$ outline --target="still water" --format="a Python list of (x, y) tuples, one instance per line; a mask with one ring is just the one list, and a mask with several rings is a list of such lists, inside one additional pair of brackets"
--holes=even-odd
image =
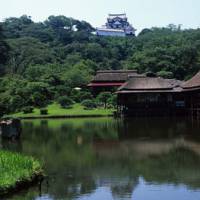
[(42, 183), (42, 187), (35, 186), (27, 190), (22, 191), (16, 195), (8, 197), (5, 199), (18, 200), (66, 200), (70, 199), (81, 200), (143, 200), (200, 200), (200, 122), (183, 119), (133, 119), (123, 120), (108, 118), (86, 119), (32, 120), (23, 121), (23, 132), (21, 141), (16, 143), (1, 141), (1, 148), (19, 152), (36, 157), (42, 161), (48, 178)]

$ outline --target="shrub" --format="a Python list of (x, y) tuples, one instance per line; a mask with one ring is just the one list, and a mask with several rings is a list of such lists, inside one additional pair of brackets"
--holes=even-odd
[(111, 99), (112, 95), (110, 92), (104, 92), (100, 93), (97, 97), (98, 104), (99, 103), (103, 103), (104, 105), (105, 110), (107, 107), (108, 101), (110, 97)]
[(85, 107), (85, 109), (93, 109), (97, 107), (96, 102), (95, 104), (94, 100), (87, 99), (83, 101), (82, 100), (81, 105)]
[(93, 98), (92, 94), (89, 92), (85, 91), (81, 91), (80, 94), (80, 100), (81, 102), (85, 100), (89, 100)]
[(37, 92), (34, 92), (31, 96), (31, 98), (32, 104), (36, 107), (43, 107), (47, 106), (47, 105), (49, 102), (47, 98), (47, 96), (48, 95)]
[[(108, 104), (109, 104), (108, 108), (114, 107), (118, 106), (117, 105), (117, 95), (113, 94), (112, 95), (108, 100)], [(110, 106), (111, 107), (109, 107), (109, 106)]]
[(68, 108), (72, 105), (74, 104), (73, 100), (70, 98), (66, 96), (63, 96), (58, 98), (58, 102), (61, 106), (63, 108)]
[(26, 106), (28, 107), (24, 107), (22, 111), (23, 111), (24, 114), (33, 113), (34, 108), (30, 106)]
[(161, 77), (170, 79), (174, 77), (173, 73), (168, 71), (159, 71), (161, 72), (157, 72), (157, 76), (160, 76)]
[(43, 115), (47, 115), (48, 113), (48, 109), (44, 108), (41, 108), (40, 110), (40, 114)]

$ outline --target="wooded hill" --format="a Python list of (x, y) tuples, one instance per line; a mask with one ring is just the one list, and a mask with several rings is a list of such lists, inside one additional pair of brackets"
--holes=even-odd
[[(28, 105), (39, 106), (44, 106), (50, 102), (55, 101), (58, 97), (66, 95), (70, 97), (75, 101), (80, 101), (91, 95), (86, 90), (86, 85), (97, 70), (114, 69), (137, 69), (139, 73), (150, 72), (168, 78), (187, 79), (200, 70), (200, 29), (181, 30), (181, 26), (176, 26), (172, 24), (164, 28), (154, 28), (142, 30), (137, 37), (115, 38), (117, 37), (98, 37), (91, 33), (96, 30), (87, 22), (61, 16), (50, 16), (46, 21), (39, 23), (33, 22), (29, 16), (25, 15), (19, 18), (9, 18), (0, 23), (0, 112), (5, 113), (14, 111)], [(74, 86), (83, 88), (82, 92), (78, 94), (73, 90)]]

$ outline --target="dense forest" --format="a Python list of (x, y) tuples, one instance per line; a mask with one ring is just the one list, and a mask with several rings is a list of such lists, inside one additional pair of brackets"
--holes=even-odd
[[(168, 78), (176, 78), (181, 80), (190, 78), (194, 74), (200, 69), (200, 29), (196, 29), (182, 30), (181, 27), (172, 24), (163, 28), (157, 28), (145, 29), (140, 32), (137, 37), (128, 37), (124, 38), (112, 37), (98, 37), (93, 34), (95, 29), (86, 21), (81, 21), (63, 16), (50, 16), (46, 21), (37, 23), (33, 22), (31, 17), (25, 15), (18, 18), (11, 17), (6, 19), (0, 23), (0, 114), (17, 111), (27, 106), (43, 107), (61, 97), (67, 96), (77, 103), (92, 97), (86, 86), (97, 70), (110, 69), (137, 69), (139, 73), (151, 72), (156, 75)], [(73, 89), (77, 87), (83, 88), (80, 92)]]

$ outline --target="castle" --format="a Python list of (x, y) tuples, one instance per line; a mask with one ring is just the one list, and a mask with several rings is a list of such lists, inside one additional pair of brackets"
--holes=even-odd
[(107, 19), (107, 23), (103, 26), (99, 28), (96, 29), (96, 34), (100, 36), (115, 36), (124, 37), (130, 35), (135, 36), (135, 33), (136, 29), (134, 29), (132, 25), (128, 22), (128, 18), (127, 18), (126, 14), (109, 14), (108, 18)]

